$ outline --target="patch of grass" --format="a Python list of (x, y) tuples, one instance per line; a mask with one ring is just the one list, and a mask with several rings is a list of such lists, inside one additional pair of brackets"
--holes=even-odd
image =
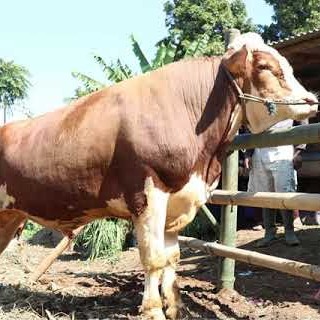
[(25, 240), (30, 240), (41, 228), (42, 230), (42, 226), (34, 222), (30, 221), (28, 221), (25, 226), (22, 233), (22, 238)]
[(116, 259), (119, 253), (124, 249), (126, 242), (127, 235), (132, 231), (132, 223), (128, 221), (114, 218), (106, 219), (98, 220), (94, 221), (86, 226), (78, 236), (75, 241), (76, 241), (76, 245), (83, 247), (86, 251), (89, 259), (91, 260), (97, 258), (102, 257), (106, 258), (111, 261)]

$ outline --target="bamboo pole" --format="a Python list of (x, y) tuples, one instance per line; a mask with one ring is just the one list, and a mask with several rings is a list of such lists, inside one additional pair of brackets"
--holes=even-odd
[[(235, 246), (236, 237), (237, 215), (237, 207), (234, 206), (227, 205), (222, 208), (220, 232), (219, 238), (221, 243), (233, 247)], [(238, 152), (233, 152), (227, 156), (223, 163), (222, 180), (222, 188), (228, 190), (238, 190)], [(233, 289), (235, 279), (234, 275), (235, 267), (235, 261), (228, 258), (221, 258), (219, 265), (219, 288), (224, 288)], [(240, 31), (236, 29), (230, 29), (225, 34), (225, 43), (226, 47), (231, 42), (238, 36), (240, 35)]]
[(317, 143), (320, 142), (320, 123), (315, 123), (317, 124), (302, 125), (290, 128), (291, 129), (280, 129), (272, 131), (259, 134), (243, 134), (236, 136), (229, 148), (229, 150), (250, 149), (264, 147), (273, 147), (273, 146), (305, 144)]
[(48, 269), (59, 255), (71, 244), (72, 240), (67, 236), (65, 236), (46, 258), (41, 262), (30, 276), (29, 278), (29, 282), (32, 283), (36, 282)]
[(83, 226), (81, 226), (73, 231), (73, 235), (72, 237), (68, 236), (64, 236), (62, 240), (59, 243), (51, 252), (38, 266), (33, 272), (28, 279), (29, 283), (33, 283), (37, 281), (49, 268), (57, 258), (60, 255), (70, 246), (75, 236), (77, 236), (83, 228)]
[(199, 213), (201, 213), (205, 216), (206, 216), (208, 220), (209, 220), (214, 231), (216, 235), (219, 235), (219, 225), (217, 221), (211, 212), (207, 207), (208, 206), (203, 205), (199, 210)]
[(249, 192), (238, 191), (222, 190), (216, 190), (211, 193), (211, 197), (209, 202), (214, 204), (229, 205), (235, 205), (256, 207), (267, 208), (284, 209), (291, 210), (298, 209), (310, 211), (316, 211), (320, 210), (320, 194), (298, 193), (292, 192), (286, 193), (264, 192), (255, 192), (257, 193)]
[(179, 243), (193, 249), (200, 250), (205, 252), (210, 255), (224, 256), (238, 261), (271, 269), (297, 276), (318, 281), (320, 281), (320, 266), (304, 263), (282, 258), (259, 253), (252, 251), (236, 248), (229, 247), (215, 242), (206, 242), (194, 238), (179, 236)]
[(215, 218), (211, 212), (206, 205), (202, 205), (198, 211), (198, 213), (196, 214), (202, 213), (208, 220), (211, 224), (212, 227), (215, 232), (218, 233), (219, 227), (219, 225)]

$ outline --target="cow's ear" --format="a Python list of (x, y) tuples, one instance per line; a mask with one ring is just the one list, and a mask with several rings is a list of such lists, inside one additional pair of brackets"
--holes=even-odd
[(252, 62), (252, 53), (250, 49), (248, 49), (245, 45), (239, 50), (235, 50), (231, 48), (224, 54), (222, 62), (227, 68), (232, 75), (236, 77), (243, 76), (245, 75), (248, 62)]

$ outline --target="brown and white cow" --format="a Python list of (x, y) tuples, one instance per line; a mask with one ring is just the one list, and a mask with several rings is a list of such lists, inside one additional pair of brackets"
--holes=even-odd
[[(132, 219), (136, 228), (141, 260), (145, 270), (145, 287), (142, 305), (143, 313), (153, 319), (165, 319), (163, 308), (168, 318), (176, 318), (180, 304), (180, 300), (176, 282), (175, 270), (179, 257), (178, 232), (193, 219), (199, 207), (205, 203), (210, 190), (217, 186), (221, 171), (221, 162), (228, 144), (244, 119), (252, 132), (261, 132), (277, 122), (287, 118), (298, 119), (314, 115), (317, 107), (306, 104), (316, 100), (315, 96), (306, 90), (295, 80), (290, 65), (277, 51), (265, 45), (260, 37), (252, 33), (238, 37), (223, 57), (200, 58), (181, 61), (104, 89), (83, 98), (69, 106), (34, 119), (8, 124), (0, 129), (0, 183), (3, 195), (10, 204), (0, 212), (0, 253), (4, 250), (20, 224), (27, 217), (43, 225), (61, 230), (64, 234), (71, 234), (74, 229), (95, 219), (113, 216)], [(230, 72), (243, 92), (276, 99), (297, 99), (306, 102), (305, 106), (279, 106), (276, 115), (270, 115), (263, 105), (252, 102), (241, 104), (236, 88), (227, 76), (226, 69)], [(162, 279), (162, 300), (157, 289)]]

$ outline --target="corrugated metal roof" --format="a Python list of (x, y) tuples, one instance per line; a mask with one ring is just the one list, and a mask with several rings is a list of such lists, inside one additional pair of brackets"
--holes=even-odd
[(319, 28), (315, 28), (315, 29), (305, 32), (300, 33), (274, 42), (271, 42), (268, 44), (278, 49), (281, 48), (287, 47), (302, 42), (313, 39), (320, 38), (320, 30)]

